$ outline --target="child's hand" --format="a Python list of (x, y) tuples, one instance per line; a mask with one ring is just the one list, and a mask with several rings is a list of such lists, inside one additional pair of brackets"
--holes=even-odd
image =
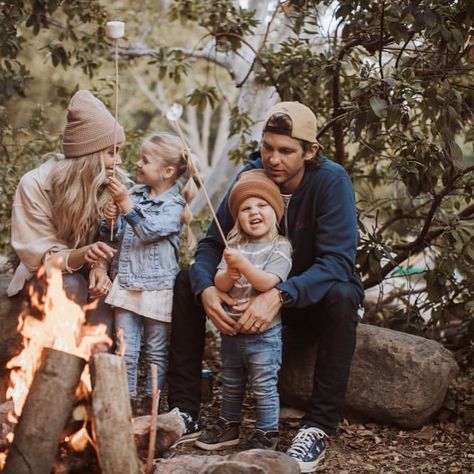
[(240, 271), (236, 268), (230, 267), (228, 267), (227, 272), (229, 276), (232, 280), (236, 281), (240, 279), (241, 275)]
[(127, 189), (120, 181), (113, 177), (111, 177), (107, 185), (114, 201), (119, 206), (122, 211), (126, 213), (134, 207), (131, 200)]
[(227, 265), (229, 269), (232, 268), (238, 270), (240, 273), (240, 267), (245, 263), (246, 259), (238, 250), (234, 249), (226, 248), (228, 249), (225, 249), (223, 254)]
[(106, 220), (109, 227), (112, 227), (113, 225), (117, 220), (117, 218), (119, 214), (119, 210), (118, 205), (111, 201), (109, 202), (108, 202), (104, 209), (104, 217)]

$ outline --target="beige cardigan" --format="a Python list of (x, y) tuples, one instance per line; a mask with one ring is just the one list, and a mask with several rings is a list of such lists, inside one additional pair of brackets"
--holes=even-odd
[(49, 176), (56, 163), (65, 158), (60, 154), (49, 154), (50, 159), (38, 167), (26, 173), (21, 179), (17, 187), (13, 203), (11, 225), (11, 244), (20, 259), (20, 263), (7, 290), (8, 296), (13, 296), (21, 291), (26, 281), (34, 275), (42, 263), (46, 262), (51, 256), (62, 257), (60, 267), (62, 271), (71, 272), (79, 270), (68, 268), (69, 254), (73, 251), (67, 245), (56, 236), (56, 230), (52, 220), (51, 202), (49, 196), (50, 185)]

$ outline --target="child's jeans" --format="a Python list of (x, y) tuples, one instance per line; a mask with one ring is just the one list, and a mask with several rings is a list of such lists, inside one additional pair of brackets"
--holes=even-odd
[(278, 430), (279, 414), (279, 397), (277, 389), (278, 372), (281, 365), (281, 325), (277, 324), (261, 334), (238, 334), (232, 337), (221, 333), (221, 349), (222, 365), (223, 399), (221, 411), (221, 416), (229, 421), (241, 421), (241, 412), (247, 381), (252, 389), (256, 405), (256, 428), (265, 431)]
[[(141, 346), (141, 337), (143, 328), (144, 344), (144, 359), (147, 365), (146, 375), (145, 395), (152, 396), (152, 385), (150, 364), (157, 364), (158, 374), (158, 387), (161, 391), (165, 385), (168, 362), (168, 346), (170, 323), (159, 321), (145, 317), (124, 309), (115, 308), (115, 328), (117, 332), (121, 329), (123, 332), (123, 342), (125, 345), (125, 350), (124, 354), (127, 373), (129, 393), (131, 397), (135, 397), (137, 393), (138, 363)], [(118, 336), (116, 353), (121, 353), (122, 342)]]

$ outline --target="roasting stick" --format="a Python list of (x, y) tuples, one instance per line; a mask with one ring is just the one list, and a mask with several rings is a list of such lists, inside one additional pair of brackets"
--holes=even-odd
[[(115, 51), (114, 55), (115, 71), (115, 75), (114, 90), (115, 94), (114, 115), (115, 119), (114, 126), (114, 152), (113, 173), (113, 177), (115, 177), (115, 173), (117, 149), (117, 135), (118, 113), (119, 86), (118, 65), (118, 39), (124, 37), (124, 23), (120, 21), (109, 21), (106, 25), (106, 35), (114, 41), (114, 47)], [(115, 222), (112, 220), (110, 234), (110, 241), (113, 241), (113, 230)]]
[(206, 199), (209, 208), (211, 212), (221, 237), (226, 248), (229, 247), (226, 238), (211, 201), (208, 193), (198, 169), (191, 157), (191, 152), (184, 136), (184, 134), (179, 123), (179, 119), (182, 114), (183, 110), (182, 106), (175, 102), (168, 110), (166, 114), (167, 119), (169, 120), (175, 129), (181, 141), (186, 154), (187, 158), (191, 163), (196, 177), (200, 185)]
[(152, 380), (152, 404), (151, 419), (148, 452), (146, 468), (146, 474), (151, 474), (153, 471), (153, 463), (155, 451), (157, 425), (158, 409), (159, 405), (160, 391), (158, 388), (158, 380), (157, 365), (153, 364), (150, 364)]

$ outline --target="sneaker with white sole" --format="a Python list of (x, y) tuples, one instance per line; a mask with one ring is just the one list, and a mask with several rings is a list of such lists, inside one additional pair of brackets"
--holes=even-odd
[(208, 451), (225, 449), (225, 448), (239, 444), (240, 441), (239, 436), (239, 430), (240, 422), (231, 422), (219, 416), (218, 422), (210, 428), (205, 430), (201, 436), (195, 441), (195, 445), (200, 448)]
[(326, 449), (325, 438), (328, 436), (321, 429), (304, 425), (298, 432), (293, 439), (290, 447), (286, 452), (286, 454), (294, 459), (298, 462), (301, 472), (306, 473), (314, 472), (320, 463), (324, 458)]
[(185, 429), (182, 436), (170, 447), (174, 448), (180, 444), (196, 440), (202, 433), (200, 429), (199, 422), (192, 417), (188, 412), (182, 411), (177, 407), (172, 409), (169, 413), (180, 417), (184, 423)]

